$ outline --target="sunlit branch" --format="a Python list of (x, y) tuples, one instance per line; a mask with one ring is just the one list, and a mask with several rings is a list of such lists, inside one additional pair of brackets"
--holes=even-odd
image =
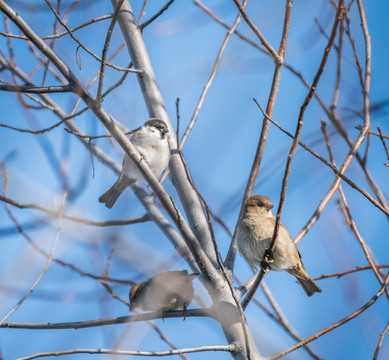
[(214, 315), (211, 309), (189, 309), (185, 310), (181, 310), (164, 312), (152, 312), (135, 315), (124, 316), (111, 318), (100, 319), (85, 321), (67, 322), (57, 323), (53, 322), (45, 323), (33, 323), (11, 322), (7, 322), (0, 324), (0, 328), (26, 329), (37, 330), (49, 330), (72, 329), (78, 329), (103, 326), (151, 320), (173, 318), (206, 317), (213, 318)]
[(32, 355), (16, 359), (14, 360), (29, 360), (43, 357), (54, 356), (58, 356), (76, 354), (106, 354), (117, 355), (150, 356), (167, 356), (184, 354), (189, 353), (193, 353), (213, 351), (218, 351), (229, 352), (233, 353), (236, 349), (235, 343), (228, 345), (213, 345), (197, 347), (177, 349), (173, 350), (161, 351), (136, 351), (124, 350), (102, 349), (81, 349), (67, 350), (47, 352), (43, 353), (39, 353)]
[(378, 299), (384, 292), (389, 280), (389, 273), (388, 273), (385, 280), (384, 284), (381, 288), (368, 302), (358, 309), (349, 315), (335, 323), (322, 330), (289, 348), (286, 349), (266, 358), (268, 360), (277, 360), (307, 344), (314, 340), (339, 327), (358, 316), (366, 310), (375, 303)]

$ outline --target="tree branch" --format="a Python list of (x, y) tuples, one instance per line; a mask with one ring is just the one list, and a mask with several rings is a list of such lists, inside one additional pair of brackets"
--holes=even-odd
[(344, 10), (344, 0), (339, 0), (334, 22), (329, 40), (326, 47), (318, 70), (315, 76), (307, 96), (306, 97), (303, 104), (300, 109), (294, 137), (288, 156), (284, 175), (282, 183), (280, 198), (276, 216), (274, 230), (272, 240), (269, 248), (265, 251), (261, 270), (256, 278), (254, 284), (244, 299), (244, 306), (246, 306), (253, 296), (258, 286), (262, 280), (266, 272), (270, 270), (269, 260), (270, 260), (275, 248), (279, 228), (281, 221), (281, 216), (286, 194), (287, 186), (290, 174), (292, 163), (296, 149), (298, 145), (299, 139), (301, 132), (305, 111), (309, 104), (313, 96), (325, 67), (330, 51), (334, 42), (340, 20), (342, 18)]
[(307, 344), (312, 341), (341, 326), (359, 315), (373, 305), (384, 292), (389, 280), (389, 273), (388, 271), (384, 284), (380, 289), (368, 302), (358, 309), (346, 317), (331, 325), (315, 334), (296, 344), (284, 350), (277, 353), (266, 358), (266, 360), (276, 360), (283, 357), (288, 354)]
[(171, 350), (163, 351), (136, 351), (124, 350), (102, 349), (80, 349), (68, 350), (56, 351), (41, 353), (37, 353), (33, 355), (28, 356), (16, 359), (14, 360), (29, 360), (43, 357), (54, 356), (58, 356), (76, 354), (106, 354), (117, 355), (150, 356), (165, 356), (178, 355), (188, 353), (192, 353), (214, 351), (220, 351), (229, 352), (233, 353), (236, 349), (236, 347), (233, 343), (229, 345), (213, 345), (197, 347)]
[(57, 93), (72, 92), (74, 88), (70, 85), (52, 86), (41, 87), (29, 86), (4, 85), (0, 85), (0, 91), (14, 92), (21, 93), (33, 93), (37, 94), (50, 93)]
[[(275, 63), (274, 73), (266, 110), (266, 114), (272, 115), (278, 93), (281, 76), (289, 31), (290, 22), (293, 0), (286, 0), (282, 34), (278, 54), (273, 54), (274, 50), (270, 49), (269, 46), (265, 46), (266, 42), (262, 42), (269, 52)], [(245, 203), (252, 194), (257, 178), (267, 140), (270, 124), (270, 123), (266, 117), (264, 117), (262, 127), (256, 152), (247, 183), (243, 197), (237, 223), (239, 223), (241, 216), (242, 218)], [(235, 235), (236, 227), (234, 233), (225, 261), (225, 266), (232, 271), (233, 271), (235, 259), (237, 251), (237, 240)], [(245, 16), (242, 12), (243, 9), (239, 8), (237, 0), (234, 0), (243, 16)], [(257, 36), (261, 39), (262, 35), (258, 32)], [(246, 22), (250, 20), (247, 17)]]
[(26, 329), (37, 330), (50, 330), (73, 329), (78, 329), (94, 327), (111, 325), (159, 319), (190, 317), (204, 317), (215, 318), (212, 309), (187, 309), (186, 311), (182, 310), (163, 312), (150, 312), (141, 314), (93, 320), (85, 321), (67, 322), (57, 323), (53, 322), (45, 323), (37, 323), (7, 322), (0, 324), (0, 328)]

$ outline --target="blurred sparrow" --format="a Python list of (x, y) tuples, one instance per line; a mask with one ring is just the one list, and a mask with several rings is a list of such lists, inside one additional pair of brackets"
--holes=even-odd
[[(169, 130), (163, 121), (158, 119), (148, 119), (143, 126), (135, 130), (130, 140), (135, 147), (157, 176), (167, 167), (170, 155), (170, 151), (166, 134)], [(111, 208), (125, 189), (127, 187), (133, 184), (137, 181), (143, 179), (141, 172), (137, 166), (130, 157), (126, 155), (123, 162), (122, 171), (118, 179), (115, 183), (109, 190), (99, 197), (99, 202), (104, 203), (107, 208)]]
[(158, 311), (181, 310), (185, 310), (192, 300), (194, 295), (192, 280), (200, 275), (195, 273), (190, 274), (185, 270), (182, 271), (170, 271), (158, 274), (150, 278), (147, 282), (143, 282), (133, 285), (129, 293), (130, 307), (130, 311), (132, 311), (136, 308), (140, 308), (146, 311)]
[[(271, 243), (273, 235), (275, 223), (275, 218), (271, 211), (272, 205), (270, 199), (265, 196), (253, 196), (246, 201), (244, 215), (237, 227), (236, 233), (239, 250), (247, 262), (254, 270), (256, 266), (261, 266), (266, 251), (269, 247)], [(323, 292), (318, 286), (310, 277), (307, 273), (301, 260), (301, 256), (297, 248), (284, 224), (280, 223), (278, 234), (270, 263), (270, 269), (278, 271), (285, 270), (296, 277), (299, 282), (308, 296), (312, 296), (316, 292)]]

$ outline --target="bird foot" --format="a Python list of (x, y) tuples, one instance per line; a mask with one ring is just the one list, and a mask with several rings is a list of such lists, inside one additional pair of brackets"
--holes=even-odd
[(145, 158), (145, 157), (141, 152), (140, 155), (140, 159), (138, 163), (140, 164)]
[(270, 266), (273, 261), (274, 263), (273, 255), (272, 257), (272, 253), (268, 248), (265, 252), (261, 265), (261, 267), (264, 272), (268, 272), (270, 270)]

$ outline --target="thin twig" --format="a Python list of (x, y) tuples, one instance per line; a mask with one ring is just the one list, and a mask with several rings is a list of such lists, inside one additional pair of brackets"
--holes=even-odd
[[(291, 326), (285, 315), (276, 301), (273, 295), (264, 280), (261, 283), (261, 287), (268, 301), (273, 309), (277, 315), (280, 324), (294, 339), (298, 341), (302, 341), (302, 339)], [(307, 352), (311, 355), (311, 357), (317, 360), (321, 360), (321, 357), (317, 354), (314, 351), (310, 346), (306, 345), (304, 347)]]
[(149, 312), (141, 314), (125, 316), (84, 321), (69, 322), (57, 323), (53, 322), (43, 323), (33, 323), (11, 322), (7, 322), (0, 324), (0, 328), (26, 329), (35, 330), (51, 330), (74, 329), (78, 329), (111, 325), (159, 319), (190, 317), (204, 317), (215, 318), (212, 309), (188, 309), (186, 310), (179, 310), (163, 312)]
[[(384, 135), (382, 134), (381, 130), (378, 125), (377, 128), (377, 129), (379, 133), (379, 136), (381, 140), (386, 153), (387, 158), (389, 161), (389, 152), (386, 144), (384, 139)], [(389, 163), (385, 163), (386, 166), (389, 166)]]
[[(324, 279), (336, 277), (336, 278), (340, 278), (346, 275), (365, 270), (370, 270), (373, 268), (370, 266), (359, 266), (354, 269), (342, 272), (331, 274), (325, 274), (319, 277), (315, 278), (313, 278), (315, 281)], [(378, 269), (382, 269), (389, 268), (389, 265), (379, 265), (375, 267)]]
[[(278, 93), (281, 76), (289, 31), (293, 0), (287, 0), (286, 2), (283, 25), (283, 29), (278, 52), (276, 56), (271, 55), (275, 63), (273, 78), (266, 109), (267, 114), (272, 115), (275, 105)], [(257, 148), (242, 200), (239, 214), (237, 224), (243, 215), (245, 203), (252, 194), (257, 179), (265, 148), (267, 141), (270, 124), (266, 117), (263, 120), (261, 132), (260, 134)], [(225, 266), (232, 271), (233, 271), (235, 259), (237, 251), (237, 239), (235, 235), (236, 227), (234, 233), (225, 261)], [(237, 0), (233, 1), (237, 4)]]
[(7, 197), (0, 195), (0, 200), (6, 203), (21, 209), (32, 209), (44, 212), (54, 217), (58, 217), (60, 216), (64, 219), (87, 225), (100, 227), (117, 226), (121, 226), (140, 223), (146, 222), (151, 220), (147, 214), (135, 218), (116, 220), (99, 221), (82, 218), (61, 213), (60, 211), (56, 211), (33, 203), (28, 204), (17, 202)]
[[(76, 41), (82, 49), (83, 49), (90, 55), (98, 61), (102, 63), (102, 59), (101, 59), (95, 54), (91, 51), (79, 40), (74, 35), (70, 29), (61, 19), (56, 11), (48, 0), (44, 0), (60, 23), (67, 31), (72, 38), (72, 39)], [(124, 68), (108, 63), (105, 64), (110, 67), (111, 67), (116, 70), (130, 72), (140, 74), (144, 73), (142, 72), (144, 71), (137, 69), (132, 69)]]
[(266, 360), (276, 360), (283, 357), (288, 354), (313, 341), (331, 331), (341, 326), (349, 321), (353, 319), (362, 313), (375, 303), (378, 299), (378, 298), (382, 296), (387, 285), (389, 280), (389, 273), (388, 271), (384, 284), (376, 294), (366, 303), (358, 309), (349, 315), (333, 324), (311, 336), (300, 342), (284, 350), (277, 353), (266, 358)]
[(359, 59), (357, 51), (355, 45), (355, 40), (352, 38), (351, 33), (350, 24), (350, 20), (347, 15), (347, 12), (345, 15), (346, 19), (346, 23), (347, 27), (346, 30), (346, 34), (348, 38), (352, 48), (356, 66), (357, 68), (358, 75), (361, 86), (362, 89), (363, 87), (363, 72)]
[(211, 219), (211, 212), (208, 204), (195, 185), (191, 176), (185, 160), (181, 151), (179, 149), (182, 160), (185, 167), (187, 174), (188, 179), (200, 198), (206, 210), (208, 224), (215, 252), (217, 259), (218, 265), (221, 270), (226, 281), (229, 287), (236, 306), (239, 311), (240, 319), (244, 336), (246, 352), (249, 359), (250, 359), (250, 349), (247, 332), (247, 327), (246, 321), (244, 315), (244, 310), (241, 305), (238, 297), (236, 293), (235, 288), (229, 275), (224, 265), (220, 256), (220, 252), (217, 244), (215, 236)]
[(144, 16), (145, 14), (145, 10), (147, 2), (147, 0), (144, 0), (143, 3), (143, 4), (139, 17), (137, 21), (137, 24), (139, 24), (141, 20)]
[[(382, 138), (389, 139), (389, 136), (387, 135), (383, 135), (385, 134), (380, 135), (380, 133), (378, 133), (374, 132), (370, 130), (369, 129), (368, 134), (373, 135), (380, 137), (382, 136)], [(359, 125), (355, 127), (355, 129), (360, 130), (362, 129), (362, 126)]]
[(126, 152), (135, 162), (167, 211), (175, 223), (179, 226), (186, 241), (201, 269), (207, 269), (209, 274), (214, 273), (213, 281), (219, 277), (205, 252), (200, 247), (191, 229), (185, 222), (183, 217), (179, 218), (170, 197), (161, 185), (154, 173), (149, 166), (142, 158), (134, 146), (115, 124), (105, 110), (101, 106), (101, 104), (96, 102), (74, 74), (55, 52), (48, 48), (38, 35), (34, 32), (20, 16), (15, 16), (15, 11), (2, 1), (0, 1), (0, 7), (4, 13), (6, 13), (25, 35), (27, 35), (37, 48), (44, 53), (67, 79), (68, 81), (76, 86), (76, 90), (91, 109), (104, 125), (111, 133)]
[[(366, 257), (369, 263), (372, 268), (374, 273), (381, 285), (383, 283), (379, 273), (378, 272), (377, 267), (371, 256), (367, 247), (357, 228), (355, 223), (352, 217), (350, 209), (348, 206), (345, 195), (342, 187), (339, 183), (338, 190), (341, 198), (344, 211), (346, 218), (346, 223), (347, 223), (361, 245)], [(326, 125), (324, 121), (322, 121), (321, 129), (323, 133), (331, 162), (336, 166), (333, 154), (330, 143), (330, 139), (326, 130)], [(386, 288), (386, 293), (389, 300), (389, 293)]]
[[(336, 108), (337, 107), (340, 94), (341, 77), (342, 69), (342, 60), (343, 38), (344, 28), (343, 23), (343, 19), (341, 19), (339, 26), (339, 36), (337, 51), (337, 67), (336, 76), (335, 87), (333, 93), (332, 102), (330, 108), (334, 115)], [(335, 49), (335, 45), (334, 43), (334, 47)]]
[(145, 356), (165, 356), (178, 355), (186, 353), (193, 353), (213, 351), (218, 351), (229, 352), (233, 353), (236, 349), (236, 344), (230, 344), (228, 345), (213, 345), (178, 349), (174, 350), (160, 351), (136, 351), (124, 350), (102, 349), (78, 349), (57, 351), (38, 353), (28, 356), (15, 359), (16, 360), (29, 360), (43, 357), (54, 356), (58, 356), (76, 354), (101, 354), (122, 355)]
[(143, 23), (139, 26), (141, 30), (142, 30), (151, 23), (165, 12), (170, 6), (174, 1), (175, 0), (169, 0), (157, 13), (148, 20)]
[[(145, 207), (146, 210), (152, 220), (171, 242), (183, 259), (185, 259), (194, 272), (200, 272), (184, 241), (180, 235), (156, 206), (155, 207), (154, 196), (150, 196), (144, 192), (144, 190), (134, 184), (133, 189), (135, 194)], [(94, 155), (117, 175), (120, 174), (121, 166), (100, 149), (99, 147), (85, 139), (78, 137), (82, 144), (89, 149), (89, 146)], [(0, 64), (7, 67), (11, 71), (25, 83), (31, 85), (35, 85), (27, 75), (16, 66), (0, 58)], [(40, 95), (40, 98), (52, 107), (54, 112), (59, 118), (64, 119), (67, 115), (58, 104), (53, 101), (47, 94)], [(102, 278), (92, 274), (86, 273), (72, 265), (59, 260), (54, 260), (60, 264), (66, 266), (82, 275), (97, 279)], [(71, 118), (67, 124), (71, 129), (77, 133), (82, 134), (82, 132)], [(108, 281), (114, 281), (120, 283), (132, 284), (131, 282), (120, 280), (105, 279)], [(78, 114), (84, 111), (90, 109), (87, 107), (78, 113)]]
[[(315, 92), (314, 97), (333, 124), (339, 133), (345, 140), (351, 149), (353, 143), (342, 124), (338, 116), (332, 116), (331, 110), (326, 105), (317, 92)], [(384, 208), (388, 210), (388, 207), (386, 199), (384, 195), (374, 180), (362, 158), (357, 151), (355, 156), (363, 171), (370, 186), (377, 198)], [(204, 11), (213, 19), (225, 28), (229, 30), (229, 26), (220, 19), (214, 14), (198, 0), (194, 0), (195, 4), (199, 6)], [(297, 77), (308, 90), (310, 85), (305, 79), (301, 73), (296, 70), (288, 63), (284, 62), (284, 67)], [(262, 48), (248, 38), (237, 31), (234, 33), (241, 39), (261, 52), (269, 56), (271, 56), (267, 50)], [(352, 3), (352, 1), (350, 1), (349, 8)], [(267, 140), (265, 136), (263, 140)]]
[[(358, 230), (354, 221), (352, 217), (351, 212), (348, 206), (345, 195), (340, 185), (338, 189), (340, 194), (341, 198), (347, 217), (347, 223), (349, 224), (350, 228), (356, 237), (362, 248), (367, 260), (372, 268), (373, 271), (377, 279), (382, 286), (383, 280), (380, 275), (378, 271), (377, 266), (374, 261), (370, 252)], [(385, 289), (386, 295), (389, 300), (389, 293), (388, 289)]]
[(106, 65), (106, 59), (109, 46), (114, 27), (117, 21), (117, 18), (122, 5), (124, 1), (125, 0), (120, 0), (115, 10), (109, 27), (107, 33), (105, 41), (103, 48), (101, 60), (101, 64), (99, 76), (98, 88), (96, 97), (96, 101), (102, 101), (102, 92), (105, 73)]
[[(178, 138), (177, 140), (179, 143), (179, 148), (181, 151), (189, 135), (193, 128), (198, 117), (205, 100), (205, 98), (214, 80), (219, 69), (220, 64), (228, 44), (240, 22), (242, 17), (239, 12), (235, 19), (234, 23), (228, 31), (222, 44), (220, 48), (212, 69), (210, 76), (204, 87), (194, 111), (191, 119), (180, 141)], [(246, 0), (241, 4), (243, 11), (247, 5), (248, 1)]]
[[(114, 279), (106, 277), (99, 276), (86, 272), (71, 264), (59, 259), (52, 257), (52, 261), (57, 263), (62, 266), (66, 267), (79, 274), (96, 280), (100, 280), (118, 283), (128, 285), (132, 285), (135, 283), (132, 281), (126, 280)], [(18, 230), (23, 237), (30, 243), (33, 248), (41, 254), (48, 259), (49, 258), (49, 254), (36, 244), (23, 229), (17, 221), (13, 216), (13, 220)]]
[[(58, 225), (57, 230), (56, 236), (53, 243), (45, 265), (44, 268), (35, 281), (29, 289), (18, 302), (0, 321), (0, 327), (4, 323), (6, 319), (14, 313), (23, 303), (34, 290), (35, 288), (46, 273), (53, 259), (53, 254), (59, 239), (60, 234), (62, 229), (62, 214), (66, 199), (66, 191), (63, 195), (59, 211)], [(6, 210), (10, 218), (15, 224), (17, 226), (19, 226), (17, 221), (11, 212), (9, 208), (8, 204), (6, 204)], [(7, 192), (8, 174), (4, 172), (4, 179), (3, 192), (6, 196)]]
[(0, 85), (0, 91), (14, 92), (21, 93), (33, 93), (37, 94), (50, 93), (60, 93), (71, 92), (75, 89), (70, 85), (48, 86), (39, 87), (31, 86), (26, 86), (4, 85)]
[(247, 14), (244, 8), (240, 3), (238, 0), (233, 0), (235, 4), (239, 10), (242, 15), (243, 18), (249, 27), (250, 27), (261, 43), (267, 50), (273, 59), (275, 63), (279, 63), (283, 61), (283, 56), (276, 52), (272, 46), (270, 44), (265, 38), (260, 31), (251, 20)]
[(378, 360), (378, 355), (383, 343), (384, 338), (389, 329), (389, 320), (388, 322), (385, 327), (385, 328), (381, 334), (374, 354), (373, 360)]
[[(64, 130), (70, 134), (76, 135), (78, 137), (85, 139), (92, 140), (104, 138), (111, 138), (114, 136), (110, 135), (100, 135), (94, 136), (82, 134), (70, 129), (64, 128)], [(129, 135), (132, 134), (140, 128), (136, 128), (138, 129), (135, 129), (124, 132), (125, 135)]]
[(177, 142), (180, 143), (180, 110), (179, 112), (180, 99), (181, 98), (177, 97), (175, 105), (176, 105), (176, 120), (177, 118), (176, 125), (176, 134)]
[[(104, 20), (112, 18), (112, 14), (107, 14), (109, 15), (104, 15), (87, 21), (69, 30), (73, 33), (78, 30), (91, 24)], [(64, 32), (46, 36), (42, 36), (43, 41), (44, 40), (48, 40), (56, 38), (57, 39), (64, 36), (69, 34), (68, 30)], [(28, 40), (29, 39), (25, 36), (12, 34), (8, 32), (6, 33), (0, 32), (0, 35), (6, 37), (24, 40)]]
[[(350, 186), (355, 189), (368, 199), (370, 202), (384, 213), (389, 216), (389, 210), (383, 206), (368, 193), (363, 189), (361, 188), (347, 177), (335, 166), (317, 153), (313, 150), (306, 144), (299, 141), (299, 145), (318, 159), (327, 166), (331, 168), (337, 176), (338, 176)], [(294, 136), (266, 114), (262, 107), (256, 99), (253, 99), (265, 117), (279, 129), (288, 136), (293, 139)], [(318, 208), (315, 212), (315, 217), (319, 217), (324, 208)]]
[(293, 142), (288, 155), (286, 167), (281, 190), (280, 199), (277, 211), (273, 236), (271, 245), (269, 247), (268, 251), (271, 255), (274, 250), (279, 229), (281, 216), (286, 194), (287, 186), (290, 174), (293, 159), (298, 143), (302, 128), (305, 111), (309, 104), (313, 96), (325, 67), (328, 57), (336, 36), (339, 24), (344, 12), (344, 0), (339, 0), (334, 22), (329, 40), (326, 47), (318, 70), (313, 81), (309, 91), (300, 110)]
[(309, 104), (314, 94), (322, 74), (324, 71), (327, 60), (331, 49), (334, 42), (340, 20), (342, 18), (344, 10), (344, 0), (339, 0), (336, 14), (330, 37), (326, 46), (322, 59), (307, 96), (306, 97), (303, 104), (300, 109), (294, 137), (288, 156), (282, 184), (280, 198), (276, 216), (274, 230), (272, 240), (269, 248), (265, 251), (262, 263), (261, 264), (261, 270), (257, 276), (253, 286), (249, 291), (244, 300), (245, 306), (246, 306), (253, 296), (257, 288), (264, 276), (270, 269), (270, 261), (275, 248), (279, 228), (281, 221), (281, 216), (286, 194), (287, 186), (290, 174), (293, 158), (298, 145), (299, 139), (301, 132), (305, 111)]
[[(343, 174), (346, 171), (354, 156), (356, 156), (361, 165), (364, 169), (366, 175), (367, 173), (365, 163), (358, 156), (357, 152), (363, 141), (370, 127), (370, 100), (369, 96), (371, 76), (371, 42), (367, 27), (363, 6), (361, 0), (357, 0), (361, 21), (361, 25), (365, 41), (365, 76), (363, 84), (363, 117), (364, 123), (362, 128), (358, 137), (351, 147), (349, 152), (344, 161), (340, 169)], [(335, 179), (333, 184), (325, 196), (321, 201), (318, 207), (318, 209), (324, 208), (334, 194), (340, 183), (340, 179), (339, 177)], [(315, 212), (307, 223), (294, 239), (297, 243), (314, 224), (317, 221), (318, 217)], [(385, 198), (381, 196), (379, 196), (380, 201), (385, 208), (387, 208)], [(379, 188), (375, 187), (373, 189), (376, 193), (380, 193)], [(368, 179), (371, 185), (372, 184), (370, 180)]]

